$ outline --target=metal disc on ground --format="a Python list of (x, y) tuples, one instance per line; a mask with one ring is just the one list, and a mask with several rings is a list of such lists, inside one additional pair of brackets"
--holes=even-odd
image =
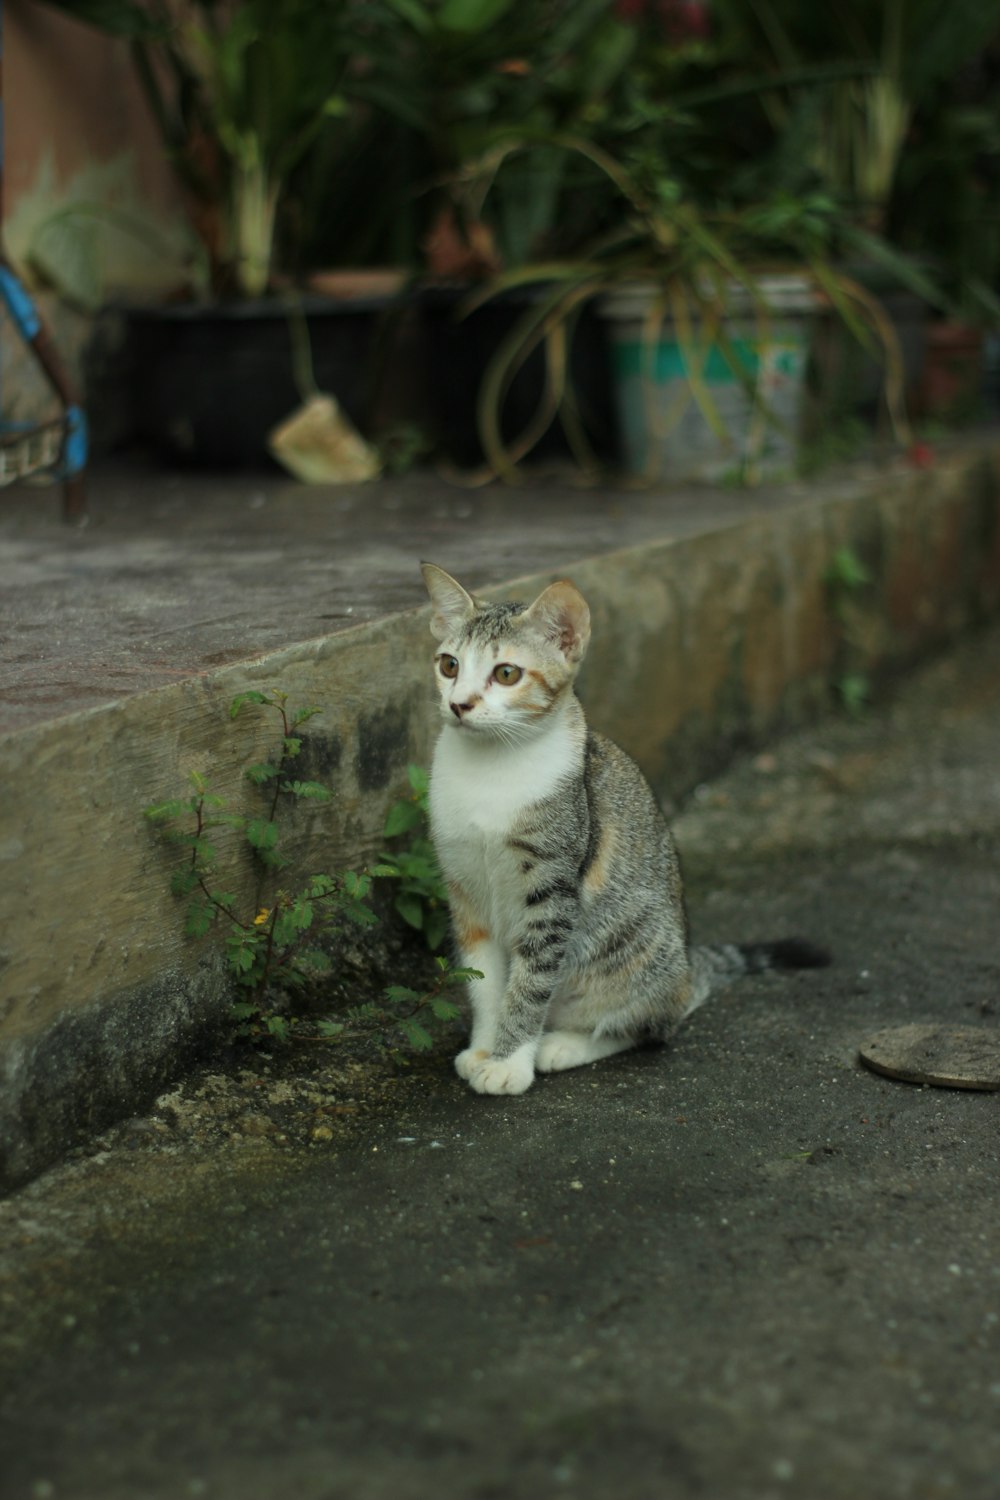
[(882, 1030), (863, 1043), (859, 1049), (862, 1062), (879, 1073), (907, 1082), (965, 1089), (1000, 1090), (1000, 1031), (943, 1024), (909, 1024)]

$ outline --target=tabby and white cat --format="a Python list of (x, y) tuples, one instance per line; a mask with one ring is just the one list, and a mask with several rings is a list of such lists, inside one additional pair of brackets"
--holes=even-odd
[(530, 1086), (536, 1073), (573, 1068), (630, 1048), (645, 1038), (665, 1038), (717, 989), (742, 975), (771, 967), (813, 967), (829, 961), (823, 951), (801, 941), (689, 948), (678, 858), (666, 823), (643, 774), (613, 742), (589, 730), (573, 684), (591, 635), (589, 609), (580, 592), (566, 580), (549, 586), (531, 605), (479, 602), (441, 568), (425, 562), (421, 569), (431, 600), (437, 683), (445, 725), (436, 744), (430, 787), (430, 829), (449, 891), (455, 937), (462, 963), (485, 974), (470, 985), (473, 1021), (469, 1046), (456, 1057), (457, 1072), (480, 1094), (520, 1094)]

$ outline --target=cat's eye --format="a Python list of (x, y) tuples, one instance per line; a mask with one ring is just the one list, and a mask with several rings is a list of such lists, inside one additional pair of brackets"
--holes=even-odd
[(521, 680), (523, 673), (521, 668), (511, 664), (501, 663), (494, 669), (493, 677), (496, 682), (504, 686), (513, 686)]
[(459, 661), (453, 656), (445, 654), (439, 657), (438, 662), (441, 675), (449, 679), (453, 679), (457, 677), (459, 669)]

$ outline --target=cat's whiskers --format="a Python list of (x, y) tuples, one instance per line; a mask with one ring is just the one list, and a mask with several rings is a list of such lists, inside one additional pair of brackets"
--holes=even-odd
[(494, 723), (490, 727), (503, 742), (510, 746), (518, 746), (527, 742), (532, 736), (532, 725), (516, 718), (508, 718)]

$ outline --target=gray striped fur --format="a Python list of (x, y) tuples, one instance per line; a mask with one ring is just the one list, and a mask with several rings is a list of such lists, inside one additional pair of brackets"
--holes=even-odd
[[(611, 740), (589, 730), (572, 685), (589, 637), (589, 611), (572, 584), (556, 584), (530, 606), (477, 602), (441, 570), (424, 565), (433, 604), (444, 730), (436, 753), (431, 792), (432, 827), (451, 892), (457, 944), (462, 960), (488, 975), (473, 991), (474, 1023), (470, 1047), (455, 1060), (459, 1073), (482, 1092), (522, 1092), (535, 1068), (552, 1071), (590, 1061), (646, 1039), (666, 1039), (687, 1014), (741, 975), (776, 967), (809, 967), (828, 961), (823, 951), (794, 939), (773, 943), (690, 947), (679, 862), (671, 834), (651, 788), (633, 760)], [(520, 670), (516, 685), (497, 688), (491, 677), (501, 662)], [(511, 812), (489, 816), (491, 799)]]

